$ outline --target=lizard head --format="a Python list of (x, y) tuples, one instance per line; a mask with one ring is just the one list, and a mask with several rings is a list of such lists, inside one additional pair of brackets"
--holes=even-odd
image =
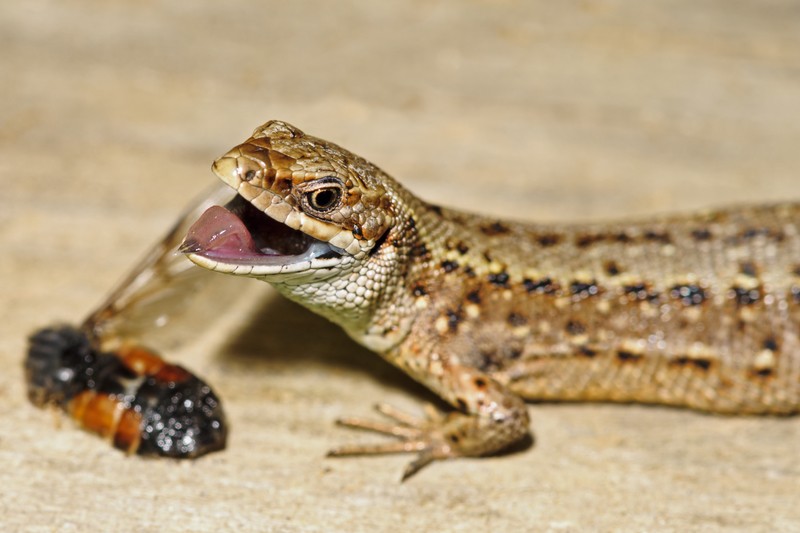
[(206, 211), (190, 229), (181, 249), (197, 265), (217, 271), (261, 278), (303, 278), (312, 273), (317, 276), (365, 261), (394, 223), (393, 195), (386, 187), (393, 181), (374, 165), (334, 144), (308, 135), (285, 122), (270, 121), (256, 129), (251, 137), (216, 160), (212, 167), (214, 173), (238, 193), (226, 206), (215, 206)]

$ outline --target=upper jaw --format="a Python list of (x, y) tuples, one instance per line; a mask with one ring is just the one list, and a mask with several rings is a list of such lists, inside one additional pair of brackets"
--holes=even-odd
[[(221, 180), (236, 190), (238, 194), (258, 209), (273, 219), (290, 227), (345, 251), (351, 255), (356, 255), (363, 251), (370, 244), (358, 240), (351, 231), (331, 223), (310, 217), (285, 201), (282, 196), (269, 188), (278, 180), (290, 180), (294, 169), (282, 166), (274, 169), (272, 158), (287, 158), (273, 150), (269, 150), (263, 146), (264, 138), (251, 139), (235, 147), (212, 163), (212, 170)], [(269, 165), (264, 161), (270, 161)]]
[(348, 252), (329, 243), (314, 238), (303, 232), (292, 229), (261, 212), (238, 194), (234, 199), (223, 207), (215, 206), (208, 209), (190, 228), (180, 249), (194, 263), (211, 270), (242, 275), (259, 276), (302, 272), (313, 269), (331, 268), (339, 264)]

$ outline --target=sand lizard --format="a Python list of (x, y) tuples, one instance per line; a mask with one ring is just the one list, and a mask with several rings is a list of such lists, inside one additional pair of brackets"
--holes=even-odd
[(215, 174), (239, 193), (228, 206), (210, 208), (190, 229), (182, 249), (194, 263), (211, 270), (263, 279), (291, 299), (339, 324), (350, 336), (415, 378), (455, 408), (452, 413), (419, 420), (385, 406), (379, 409), (390, 421), (345, 420), (345, 424), (393, 435), (397, 441), (340, 447), (333, 454), (419, 452), (404, 474), (408, 476), (435, 459), (492, 454), (520, 440), (529, 433), (529, 414), (524, 400), (641, 402), (682, 406), (715, 413), (790, 414), (800, 410), (800, 204), (741, 207), (682, 216), (664, 216), (641, 221), (568, 225), (509, 222), (443, 208), (420, 200), (376, 166), (334, 144), (305, 134), (286, 122), (269, 121), (213, 164)]

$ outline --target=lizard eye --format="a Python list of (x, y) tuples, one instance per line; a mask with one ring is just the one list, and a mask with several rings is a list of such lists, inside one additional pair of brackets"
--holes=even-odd
[(337, 203), (340, 196), (340, 191), (337, 189), (321, 189), (307, 194), (307, 196), (309, 203), (315, 210), (326, 211), (332, 208)]
[(303, 203), (314, 212), (321, 213), (327, 213), (339, 207), (343, 194), (342, 185), (337, 178), (323, 178), (303, 194)]

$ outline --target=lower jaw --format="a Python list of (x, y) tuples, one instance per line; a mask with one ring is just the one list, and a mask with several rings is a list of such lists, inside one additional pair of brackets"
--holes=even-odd
[(201, 266), (215, 270), (236, 273), (245, 273), (255, 270), (266, 272), (296, 271), (309, 267), (313, 261), (340, 258), (344, 253), (328, 243), (316, 239), (298, 230), (292, 229), (261, 212), (241, 197), (237, 196), (223, 207), (215, 206), (208, 209), (189, 230), (181, 251), (188, 254), (191, 260)]

